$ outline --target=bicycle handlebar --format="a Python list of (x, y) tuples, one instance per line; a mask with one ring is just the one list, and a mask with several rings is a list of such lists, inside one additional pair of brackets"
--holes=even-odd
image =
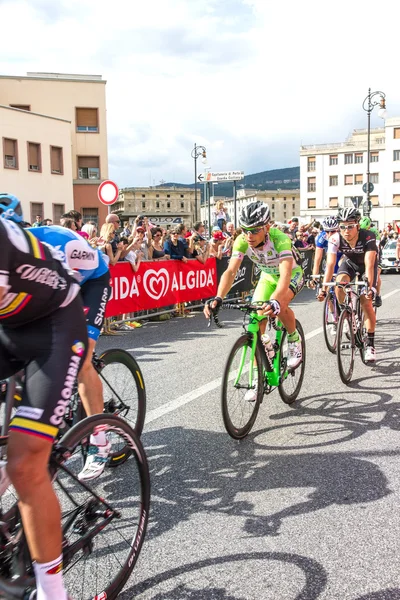
[[(256, 312), (260, 310), (261, 306), (268, 303), (268, 301), (264, 302), (259, 302), (258, 304), (244, 303), (226, 303), (221, 305), (221, 308), (228, 309), (236, 310), (240, 310), (245, 313), (249, 315)], [(223, 326), (218, 317), (218, 313), (216, 313), (210, 308), (211, 313), (209, 319), (208, 327), (211, 327), (212, 318), (217, 326), (217, 327), (222, 328)], [(260, 320), (265, 319), (269, 319), (272, 327), (277, 331), (281, 329), (276, 323), (276, 317), (265, 315), (260, 315)]]

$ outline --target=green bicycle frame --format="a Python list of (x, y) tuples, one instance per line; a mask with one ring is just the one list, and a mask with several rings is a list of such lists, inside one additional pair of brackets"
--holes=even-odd
[[(265, 364), (264, 377), (267, 381), (269, 386), (276, 387), (281, 383), (280, 376), (280, 355), (281, 349), (282, 329), (277, 329), (276, 334), (275, 341), (278, 348), (275, 352), (275, 354), (272, 365), (272, 370), (269, 366), (265, 356)], [(253, 385), (254, 361), (258, 339), (259, 325), (260, 321), (264, 320), (266, 317), (253, 312), (250, 316), (250, 320), (247, 329), (247, 333), (251, 334), (251, 342), (249, 374), (249, 388)], [(246, 345), (243, 349), (237, 376), (235, 380), (235, 385), (238, 384), (245, 365), (248, 348)], [(279, 321), (277, 323), (278, 327), (282, 327)], [(286, 378), (286, 372), (283, 378)]]

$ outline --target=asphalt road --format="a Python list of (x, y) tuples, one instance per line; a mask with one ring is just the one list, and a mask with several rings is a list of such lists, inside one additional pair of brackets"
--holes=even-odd
[(298, 400), (290, 408), (281, 401), (277, 391), (265, 398), (251, 434), (242, 442), (233, 441), (224, 430), (221, 414), (219, 382), (228, 352), (241, 331), (241, 317), (234, 311), (222, 312), (225, 329), (209, 328), (201, 314), (147, 325), (118, 337), (99, 339), (99, 350), (118, 346), (132, 351), (144, 373), (148, 402), (143, 441), (151, 465), (152, 495), (150, 527), (137, 565), (120, 599), (129, 600), (213, 599), (218, 600), (375, 600), (400, 599), (400, 574), (398, 560), (400, 545), (400, 276), (395, 274), (383, 276), (383, 306), (380, 310), (376, 336), (377, 362), (373, 368), (363, 365), (358, 355), (351, 385), (347, 388), (339, 379), (336, 359), (325, 347), (321, 330), (322, 308), (309, 290), (303, 291), (295, 303), (295, 312), (307, 335), (307, 363), (303, 386)]

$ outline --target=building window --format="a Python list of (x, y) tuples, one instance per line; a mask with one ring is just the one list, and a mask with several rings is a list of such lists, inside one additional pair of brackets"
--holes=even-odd
[(329, 158), (329, 162), (330, 166), (339, 164), (338, 163), (338, 155), (330, 155)]
[(309, 198), (308, 201), (308, 209), (312, 209), (316, 208), (316, 198)]
[(375, 163), (379, 162), (379, 152), (371, 152), (370, 155), (370, 161), (371, 163)]
[(358, 185), (362, 185), (363, 183), (363, 175), (361, 174), (357, 174), (353, 177), (355, 177), (355, 184)]
[(14, 104), (10, 104), (10, 107), (15, 108), (21, 110), (28, 111), (32, 110), (31, 109), (30, 105)]
[(63, 174), (63, 151), (61, 147), (50, 146), (51, 174)]
[(275, 217), (275, 213), (273, 210), (271, 215), (272, 217), (273, 220)]
[(184, 209), (184, 202), (180, 202), (180, 208), (183, 209)]
[(53, 223), (57, 225), (60, 223), (61, 216), (65, 213), (65, 205), (63, 204), (53, 204)]
[(286, 211), (285, 213), (284, 211), (283, 215), (286, 220), (287, 215)]
[(344, 185), (353, 185), (353, 175), (345, 175), (344, 178)]
[(286, 197), (283, 197), (283, 200), (286, 201)]
[(145, 209), (146, 207), (146, 202), (144, 201), (141, 202), (142, 209)]
[(31, 213), (30, 220), (33, 224), (36, 220), (36, 216), (40, 216), (41, 221), (43, 220), (44, 216), (43, 207), (43, 203), (37, 203), (31, 202), (30, 205), (31, 209)]
[(292, 216), (295, 216), (296, 214), (295, 208), (293, 206), (292, 212)]
[(370, 196), (370, 200), (373, 206), (379, 206), (379, 197), (377, 196)]
[(271, 208), (272, 208), (273, 211), (275, 209), (275, 205), (273, 203)]
[(283, 204), (283, 207), (285, 211), (286, 209), (286, 204), (287, 203)]
[(329, 179), (329, 185), (332, 186), (337, 186), (338, 184), (338, 176), (330, 176)]
[(394, 172), (393, 175), (393, 182), (400, 182), (400, 172)]
[(98, 133), (99, 129), (98, 124), (98, 108), (76, 108), (76, 132), (94, 133)]
[(315, 157), (308, 157), (308, 171), (315, 171), (316, 167), (316, 164)]
[(355, 158), (354, 162), (357, 164), (362, 164), (363, 162), (363, 153), (355, 153)]
[(100, 179), (100, 157), (78, 156), (78, 179), (93, 179), (97, 180)]
[(400, 194), (394, 194), (393, 197), (393, 205), (399, 206), (400, 204)]
[(167, 198), (170, 198), (170, 194), (167, 194)]
[(393, 155), (393, 161), (399, 161), (400, 159), (400, 150), (394, 150)]
[(350, 154), (345, 154), (344, 159), (344, 164), (353, 164), (353, 155), (352, 153)]
[(377, 173), (375, 173), (370, 175), (370, 182), (374, 184), (378, 184), (379, 182), (379, 174)]
[(170, 209), (170, 204), (172, 203), (168, 202), (166, 204), (168, 209), (169, 207)]
[(160, 206), (160, 202), (158, 201), (156, 201), (156, 208), (158, 208), (159, 210)]
[(28, 142), (28, 170), (34, 172), (41, 172), (41, 148), (40, 144), (36, 143)]
[(295, 202), (296, 200), (296, 198), (294, 197), (292, 197), (292, 201)]
[(18, 144), (16, 139), (3, 138), (3, 146), (4, 168), (13, 169), (18, 169)]
[(98, 228), (98, 208), (93, 207), (89, 207), (87, 208), (82, 208), (82, 215), (84, 223), (86, 223), (90, 221), (95, 223)]
[(142, 194), (142, 198), (145, 198), (146, 197), (145, 194)]
[(338, 206), (338, 197), (333, 197), (329, 198), (329, 208), (337, 208)]
[(182, 198), (184, 198), (184, 195), (182, 194), (179, 196)]
[(156, 194), (156, 198), (159, 198), (159, 194)]
[(308, 180), (308, 192), (315, 192), (316, 190), (316, 178), (314, 177), (309, 177)]
[(272, 197), (272, 202), (276, 201), (275, 200), (275, 197)]
[(400, 139), (400, 128), (396, 127), (394, 129), (394, 139)]

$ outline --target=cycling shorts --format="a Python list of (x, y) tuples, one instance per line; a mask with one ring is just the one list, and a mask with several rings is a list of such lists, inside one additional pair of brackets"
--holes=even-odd
[[(338, 269), (337, 276), (344, 274), (348, 275), (351, 282), (356, 278), (357, 274), (361, 277), (365, 274), (365, 264), (359, 266), (348, 258), (344, 257), (343, 258)], [(376, 259), (374, 267), (374, 282), (369, 282), (369, 286), (376, 287), (378, 263)]]
[[(263, 302), (269, 300), (276, 289), (279, 281), (279, 275), (275, 275), (268, 273), (262, 272), (258, 283), (255, 289), (252, 300), (254, 302)], [(292, 277), (288, 288), (293, 292), (293, 296), (296, 296), (304, 286), (304, 274), (301, 267), (297, 267), (292, 270)]]
[(108, 271), (96, 279), (89, 279), (81, 286), (81, 293), (83, 302), (86, 321), (87, 325), (88, 337), (96, 341), (99, 338), (104, 319), (105, 312), (111, 289), (110, 284), (110, 273)]
[(59, 309), (51, 314), (17, 328), (0, 327), (0, 380), (7, 378), (24, 369), (25, 375), (21, 399), (10, 425), (10, 430), (38, 437), (53, 442), (60, 426), (74, 389), (77, 375), (86, 357), (88, 343), (82, 301), (79, 295), (67, 307)]

